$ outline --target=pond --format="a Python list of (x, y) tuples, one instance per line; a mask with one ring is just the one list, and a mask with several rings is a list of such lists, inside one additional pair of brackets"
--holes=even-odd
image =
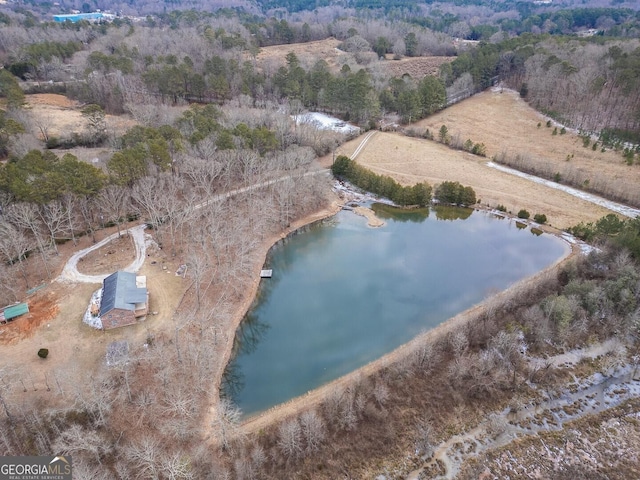
[(381, 228), (368, 228), (365, 219), (345, 210), (273, 247), (267, 266), (273, 270), (273, 278), (263, 280), (257, 297), (236, 335), (236, 353), (225, 374), (223, 390), (247, 415), (259, 412), (307, 392), (373, 361), (429, 329), (482, 301), (492, 294), (551, 265), (567, 251), (568, 246), (558, 238), (527, 228), (522, 224), (484, 212), (452, 207), (439, 207), (407, 211), (375, 203), (371, 208), (387, 223)]

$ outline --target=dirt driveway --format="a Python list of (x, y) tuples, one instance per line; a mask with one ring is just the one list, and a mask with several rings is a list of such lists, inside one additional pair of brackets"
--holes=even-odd
[[(132, 346), (139, 346), (155, 336), (162, 335), (172, 331), (175, 311), (190, 282), (175, 274), (181, 260), (170, 258), (161, 250), (149, 249), (144, 264), (138, 274), (147, 276), (147, 287), (150, 293), (150, 312), (158, 312), (139, 324), (109, 331), (96, 330), (81, 321), (92, 293), (100, 287), (100, 283), (68, 283), (52, 281), (27, 299), (30, 309), (30, 313), (0, 327), (0, 375), (7, 386), (8, 398), (13, 404), (41, 397), (48, 402), (54, 403), (83, 385), (83, 379), (92, 375), (104, 365), (106, 349), (111, 342), (125, 340)], [(115, 265), (132, 263), (136, 258), (136, 252), (133, 242), (118, 242), (118, 248), (107, 254), (105, 250), (97, 249), (86, 257), (83, 263), (96, 266), (101, 265), (101, 271), (92, 270), (93, 274), (112, 274)], [(90, 239), (84, 237), (76, 248), (69, 242), (60, 248), (61, 256), (68, 258), (77, 250), (91, 245)], [(49, 356), (44, 360), (36, 355), (40, 348), (49, 348)], [(112, 229), (99, 232), (100, 239), (116, 231)]]

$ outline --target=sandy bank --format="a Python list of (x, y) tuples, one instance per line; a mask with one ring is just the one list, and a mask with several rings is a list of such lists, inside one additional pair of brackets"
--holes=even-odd
[(354, 213), (355, 213), (368, 219), (368, 226), (373, 227), (381, 227), (386, 223), (380, 219), (376, 216), (374, 211), (366, 207), (358, 206), (353, 209)]

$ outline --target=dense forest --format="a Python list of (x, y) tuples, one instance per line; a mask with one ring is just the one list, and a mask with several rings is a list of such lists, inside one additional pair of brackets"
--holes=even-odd
[[(614, 336), (638, 336), (639, 220), (621, 221), (615, 215), (571, 229), (576, 236), (599, 244), (602, 250), (537, 283), (531, 291), (517, 291), (504, 306), (491, 305), (461, 331), (443, 338), (432, 348), (418, 348), (396, 364), (331, 395), (312, 409), (250, 437), (238, 428), (240, 412), (226, 400), (219, 401), (217, 388), (234, 319), (231, 305), (246, 304), (252, 265), (260, 263), (260, 245), (329, 204), (330, 181), (314, 160), (334, 152), (350, 136), (296, 121), (307, 110), (331, 114), (364, 130), (403, 127), (491, 86), (511, 87), (534, 108), (582, 134), (585, 147), (618, 148), (632, 167), (640, 154), (640, 17), (637, 2), (564, 2), (562, 6), (495, 0), (416, 1), (341, 0), (189, 1), (153, 2), (62, 1), (58, 3), (29, 1), (0, 5), (0, 258), (0, 304), (19, 302), (36, 278), (48, 281), (55, 277), (60, 244), (91, 238), (106, 227), (120, 230), (129, 220), (145, 221), (159, 248), (189, 265), (189, 293), (176, 316), (176, 330), (151, 338), (117, 368), (86, 372), (82, 383), (63, 376), (52, 378), (51, 405), (22, 403), (24, 383), (19, 369), (0, 369), (0, 451), (23, 455), (57, 451), (73, 455), (77, 478), (336, 478), (348, 472), (365, 477), (370, 469), (410, 451), (424, 456), (449, 433), (448, 422), (457, 414), (480, 418), (494, 408), (504, 409), (532, 391), (560, 387), (564, 380), (550, 369), (531, 370), (523, 351), (543, 357)], [(403, 186), (386, 176), (373, 174), (345, 156), (337, 155), (332, 173), (404, 205), (428, 205), (434, 196), (442, 203), (468, 205), (476, 203), (474, 188), (455, 182)], [(36, 115), (28, 100), (35, 93), (58, 93), (76, 101), (83, 128), (54, 134), (54, 118)], [(334, 38), (343, 57), (332, 62), (287, 51), (289, 45)], [(389, 65), (431, 56), (446, 58), (435, 75), (394, 75)], [(105, 22), (54, 23), (51, 14), (109, 8), (117, 17)], [(134, 124), (119, 132), (109, 128), (107, 118), (114, 114)], [(470, 155), (485, 156), (486, 145), (469, 140), (461, 147)], [(261, 54), (274, 45), (284, 47), (281, 57), (263, 60)], [(95, 152), (88, 162), (71, 153), (71, 149)], [(444, 124), (439, 139), (449, 145)], [(433, 132), (416, 133), (433, 141)]]
[[(262, 68), (243, 53), (260, 47), (260, 36), (254, 36), (255, 24), (241, 24), (242, 17), (214, 16), (191, 27), (189, 17), (179, 19), (182, 29), (168, 34), (159, 27), (126, 25), (33, 26), (28, 31), (14, 20), (0, 30), (0, 45), (4, 45), (5, 68), (22, 80), (65, 82), (58, 88), (85, 102), (98, 104), (109, 113), (121, 113), (144, 97), (158, 97), (163, 101), (190, 101), (223, 103), (241, 95), (248, 95), (255, 102), (299, 103), (304, 108), (328, 112), (363, 125), (374, 122), (383, 114), (396, 113), (403, 122), (415, 121), (451, 103), (500, 81), (519, 91), (536, 108), (571, 127), (593, 134), (603, 132), (631, 141), (638, 126), (638, 44), (636, 40), (622, 40), (598, 36), (579, 39), (546, 35), (523, 35), (493, 43), (482, 43), (476, 48), (460, 52), (453, 62), (443, 65), (440, 78), (393, 78), (381, 72), (370, 60), (359, 60), (358, 52), (367, 51), (381, 55), (394, 52), (400, 56), (422, 54), (429, 42), (434, 42), (429, 50), (447, 52), (443, 41), (427, 30), (410, 32), (399, 38), (374, 34), (375, 26), (343, 21), (334, 22), (331, 33), (345, 40), (342, 48), (355, 54), (353, 64), (345, 63), (338, 72), (321, 60), (309, 65), (302, 63), (292, 52), (283, 65)], [(264, 34), (275, 41), (284, 41), (288, 34), (278, 33), (283, 21), (266, 21)], [(164, 44), (163, 54), (158, 56), (154, 41)], [(397, 43), (402, 43), (401, 52), (396, 49)]]

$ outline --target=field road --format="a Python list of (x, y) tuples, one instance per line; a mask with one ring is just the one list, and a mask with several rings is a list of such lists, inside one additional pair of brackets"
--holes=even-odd
[(489, 161), (486, 165), (491, 168), (523, 178), (564, 192), (581, 199), (603, 207), (627, 217), (632, 218), (640, 216), (640, 209), (635, 208), (611, 201), (595, 195), (564, 185), (529, 174), (507, 167)]
[[(72, 255), (65, 265), (61, 273), (55, 280), (59, 282), (76, 283), (101, 283), (109, 274), (97, 275), (89, 275), (81, 274), (77, 269), (77, 265), (80, 260), (89, 253), (105, 245), (116, 238), (120, 235), (131, 235), (133, 239), (136, 252), (136, 257), (133, 263), (124, 268), (125, 271), (134, 273), (140, 270), (146, 257), (146, 249), (145, 232), (146, 224), (141, 224), (118, 233), (114, 233), (97, 243)], [(298, 176), (292, 175), (288, 175), (279, 178), (240, 188), (216, 195), (210, 199), (194, 206), (194, 209), (200, 209), (214, 202), (226, 200), (236, 195), (279, 183), (288, 180), (298, 178)], [(312, 170), (302, 175), (302, 177), (312, 176), (331, 173), (328, 169)]]
[(366, 134), (365, 135), (361, 142), (351, 156), (351, 159), (354, 160), (358, 155), (365, 147), (368, 142), (377, 132), (376, 130), (372, 130)]
[[(607, 209), (630, 218), (635, 218), (640, 216), (640, 209), (635, 208), (603, 198), (599, 196), (589, 193), (539, 177), (489, 161), (483, 165), (490, 168), (525, 179), (533, 183), (537, 183), (546, 187), (562, 191), (572, 196)], [(377, 131), (371, 131), (364, 135), (361, 141), (356, 148), (350, 158), (354, 159), (363, 152), (370, 140)], [(398, 172), (392, 169), (384, 169), (378, 165), (377, 170), (384, 170), (386, 174), (392, 176)]]

